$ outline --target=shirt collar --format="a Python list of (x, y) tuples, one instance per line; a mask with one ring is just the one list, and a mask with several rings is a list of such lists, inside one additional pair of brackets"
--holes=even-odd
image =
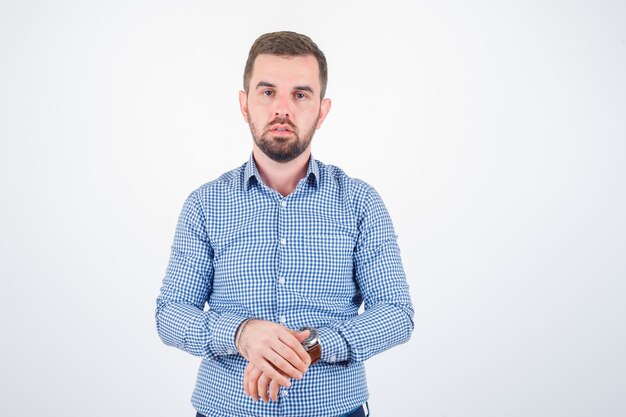
[[(254, 160), (253, 154), (251, 153), (248, 161), (245, 165), (244, 170), (244, 189), (248, 191), (254, 182), (260, 182), (262, 181)], [(312, 186), (317, 186), (319, 178), (319, 166), (317, 161), (316, 161), (311, 154), (307, 170), (306, 178), (308, 179), (308, 183)]]

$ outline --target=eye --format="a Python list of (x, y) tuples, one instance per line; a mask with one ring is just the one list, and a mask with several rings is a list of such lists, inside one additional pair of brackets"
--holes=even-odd
[(293, 95), (299, 100), (305, 100), (307, 98), (306, 94), (299, 92), (297, 92)]
[(271, 90), (264, 90), (262, 93), (264, 96), (270, 97), (275, 93)]

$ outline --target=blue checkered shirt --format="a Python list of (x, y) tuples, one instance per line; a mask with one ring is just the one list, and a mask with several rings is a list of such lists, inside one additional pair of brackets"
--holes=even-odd
[[(381, 199), (372, 187), (362, 181), (350, 178), (339, 168), (310, 159), (307, 174), (290, 195), (284, 197), (263, 183), (251, 156), (246, 164), (195, 190), (186, 200), (179, 219), (169, 262), (157, 304), (156, 317), (158, 333), (165, 343), (202, 357), (192, 403), (199, 412), (209, 417), (295, 416), (340, 416), (369, 399), (363, 362), (369, 357), (408, 340), (413, 329), (413, 310), (392, 222)], [(237, 328), (246, 318), (257, 318), (284, 324), (292, 330), (309, 325), (318, 329), (322, 351), (321, 361), (311, 367), (301, 381), (292, 380), (291, 388), (281, 388), (278, 402), (255, 402), (245, 395), (242, 380), (247, 360), (237, 353), (234, 340)], [(365, 310), (358, 314), (362, 302)]]

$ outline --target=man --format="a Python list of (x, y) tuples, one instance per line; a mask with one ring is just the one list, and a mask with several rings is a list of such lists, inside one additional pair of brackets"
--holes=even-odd
[[(363, 362), (373, 355), (411, 338), (413, 310), (392, 223), (382, 200), (369, 185), (311, 157), (311, 139), (328, 114), (332, 103), (325, 96), (327, 69), (325, 56), (310, 38), (290, 31), (264, 34), (252, 45), (244, 73), (244, 90), (239, 93), (240, 108), (253, 136), (252, 156), (242, 166), (197, 189), (187, 198), (178, 222), (169, 264), (157, 302), (156, 318), (158, 332), (164, 343), (203, 357), (192, 401), (200, 416), (304, 416), (363, 416), (368, 395)], [(364, 301), (364, 313), (357, 311)]]

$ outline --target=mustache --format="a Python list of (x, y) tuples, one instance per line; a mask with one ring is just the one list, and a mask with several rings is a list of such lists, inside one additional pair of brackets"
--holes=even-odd
[(269, 123), (268, 123), (267, 127), (268, 131), (270, 127), (274, 125), (279, 124), (287, 125), (294, 131), (296, 130), (296, 126), (289, 120), (289, 118), (283, 116), (279, 116), (275, 118)]

